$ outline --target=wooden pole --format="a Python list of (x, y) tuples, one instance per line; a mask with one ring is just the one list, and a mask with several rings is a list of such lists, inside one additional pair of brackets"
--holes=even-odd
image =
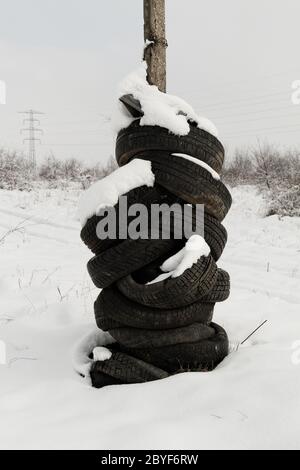
[(157, 86), (161, 92), (166, 92), (166, 51), (167, 45), (165, 29), (165, 0), (144, 0), (144, 36), (145, 44), (144, 59), (147, 63), (147, 79), (149, 83)]

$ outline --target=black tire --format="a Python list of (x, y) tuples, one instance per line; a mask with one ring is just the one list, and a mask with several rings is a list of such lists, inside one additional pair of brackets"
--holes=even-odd
[[(126, 194), (128, 207), (138, 202), (138, 203), (143, 204), (150, 208), (152, 204), (166, 204), (170, 205), (176, 203), (184, 204), (184, 201), (180, 200), (177, 196), (173, 195), (155, 183), (154, 187), (141, 186), (132, 190)], [(80, 234), (82, 240), (85, 244), (93, 253), (97, 255), (110, 248), (117, 245), (124, 240), (116, 239), (107, 239), (101, 240), (97, 235), (97, 226), (104, 216), (94, 215), (87, 221)], [(119, 203), (115, 207), (116, 211), (117, 233), (119, 226)], [(128, 219), (128, 224), (134, 218), (129, 216)]]
[[(118, 244), (121, 240), (113, 240), (109, 239), (103, 240), (99, 239), (97, 235), (97, 224), (101, 221), (103, 217), (98, 215), (94, 215), (87, 221), (85, 225), (82, 229), (80, 235), (82, 240), (89, 249), (95, 254), (99, 254), (107, 249)], [(142, 186), (131, 191), (126, 194), (128, 205), (132, 204), (140, 200), (143, 202), (143, 199), (151, 193), (152, 194), (154, 188), (150, 188), (146, 186)], [(119, 203), (116, 206), (116, 214), (118, 218), (119, 212)]]
[(214, 329), (209, 326), (198, 323), (196, 323), (180, 328), (175, 328), (167, 330), (147, 330), (122, 327), (124, 328), (119, 328), (111, 329), (110, 332), (111, 336), (120, 344), (129, 348), (153, 348), (166, 346), (174, 344), (181, 344), (198, 342), (210, 338), (215, 334)]
[(172, 374), (188, 370), (191, 371), (208, 371), (212, 370), (228, 355), (229, 343), (227, 335), (224, 329), (218, 325), (212, 323), (211, 326), (215, 331), (215, 335), (205, 340), (199, 342), (166, 346), (159, 348), (131, 349), (120, 345), (120, 349), (128, 354), (132, 354), (144, 361), (152, 364)]
[(213, 303), (213, 304), (227, 300), (230, 294), (230, 278), (229, 274), (225, 271), (219, 268), (218, 270), (218, 274), (217, 281), (211, 291), (205, 296), (200, 300), (203, 302)]
[(99, 370), (98, 369), (97, 362), (93, 362), (90, 373), (91, 382), (93, 387), (98, 389), (102, 388), (106, 386), (115, 385), (119, 385), (123, 382), (119, 380), (106, 374), (105, 374)]
[(133, 240), (129, 239), (103, 252), (89, 260), (87, 267), (91, 278), (97, 288), (104, 288), (109, 286), (118, 280), (139, 269), (143, 266), (155, 260), (164, 254), (173, 253), (176, 248), (181, 246), (178, 240)]
[[(103, 218), (96, 215), (90, 218), (81, 232), (81, 238), (95, 255), (88, 263), (88, 271), (95, 285), (103, 289), (94, 305), (97, 326), (110, 334), (117, 341), (109, 346), (112, 355), (110, 360), (93, 362), (90, 373), (93, 386), (99, 388), (109, 385), (127, 383), (140, 383), (164, 378), (183, 371), (212, 371), (228, 354), (228, 338), (226, 332), (212, 321), (215, 303), (227, 299), (230, 291), (230, 279), (228, 273), (216, 267), (216, 262), (223, 252), (227, 239), (227, 232), (221, 223), (230, 208), (232, 202), (230, 194), (225, 186), (202, 162), (220, 174), (224, 158), (224, 148), (217, 138), (191, 124), (188, 136), (177, 136), (158, 126), (140, 126), (140, 119), (118, 134), (116, 148), (117, 161), (120, 167), (135, 158), (150, 160), (155, 179), (154, 187), (139, 187), (127, 193), (127, 207), (139, 202), (150, 208), (154, 204), (204, 205), (204, 224), (201, 231), (197, 223), (198, 234), (203, 236), (210, 248), (210, 256), (203, 256), (180, 276), (152, 284), (147, 284), (160, 274), (162, 262), (180, 250), (196, 227), (195, 208), (192, 213), (178, 211), (170, 220), (186, 229), (184, 216), (189, 216), (190, 234), (185, 230), (176, 241), (174, 231), (167, 235), (162, 229), (166, 226), (160, 222), (158, 239), (151, 238), (152, 228), (149, 217), (146, 239), (126, 239), (100, 240), (97, 235), (97, 225)], [(175, 153), (189, 155), (197, 159), (192, 161), (175, 155)], [(118, 202), (115, 207), (117, 216), (121, 210)], [(128, 223), (135, 219), (128, 217)]]
[(180, 136), (173, 134), (167, 129), (157, 126), (140, 126), (140, 121), (136, 120), (128, 127), (119, 132), (116, 143), (116, 158), (119, 166), (126, 164), (132, 157), (137, 155), (142, 152), (153, 151), (159, 150), (170, 153), (180, 153), (187, 154), (205, 162), (220, 174), (224, 160), (224, 148), (220, 141), (214, 136), (190, 123), (190, 131), (188, 135)]
[(158, 151), (150, 156), (141, 154), (135, 158), (151, 160), (156, 182), (185, 201), (192, 204), (204, 204), (206, 211), (211, 215), (221, 222), (227, 214), (232, 204), (232, 198), (226, 186), (219, 180), (213, 178), (210, 172), (197, 164), (177, 156), (165, 155), (161, 155)]
[(115, 286), (102, 290), (97, 299), (94, 305), (95, 318), (98, 327), (104, 331), (125, 326), (139, 329), (157, 330), (177, 328), (187, 326), (193, 323), (199, 323), (208, 325), (212, 320), (214, 304), (197, 302), (185, 307), (179, 308), (162, 310), (144, 306), (132, 301), (119, 292)]
[(217, 281), (218, 272), (216, 264), (211, 256), (206, 257), (202, 256), (191, 268), (185, 270), (183, 274), (176, 278), (168, 278), (163, 281), (148, 285), (141, 284), (135, 281), (132, 275), (129, 275), (124, 278), (119, 280), (117, 284), (118, 289), (128, 298), (143, 305), (163, 309), (169, 309), (186, 306), (200, 300), (210, 292)]
[[(145, 204), (149, 209), (152, 204), (166, 204), (171, 205), (175, 203), (182, 205), (185, 203), (178, 197), (173, 195), (157, 184), (152, 189), (145, 186), (135, 189), (126, 194), (128, 203), (128, 207), (137, 202)], [(227, 233), (225, 227), (215, 218), (206, 213), (204, 214), (204, 237), (211, 249), (212, 255), (215, 260), (219, 259), (225, 247), (227, 239)], [(119, 239), (108, 239), (102, 240), (97, 237), (97, 225), (103, 217), (95, 215), (89, 219), (81, 231), (81, 238), (88, 248), (96, 255), (100, 254), (104, 251), (113, 247), (124, 241)], [(118, 232), (118, 203), (116, 207), (117, 229)], [(195, 222), (195, 213), (193, 210), (193, 223)], [(132, 219), (128, 218), (129, 223)], [(172, 238), (172, 232), (169, 237)]]
[(227, 241), (227, 232), (224, 226), (215, 218), (206, 213), (205, 212), (204, 221), (204, 238), (211, 250), (211, 254), (215, 261), (218, 261), (222, 254), (226, 245)]
[(105, 361), (97, 361), (93, 364), (91, 374), (93, 374), (94, 380), (97, 380), (96, 374), (101, 373), (101, 379), (103, 379), (102, 374), (104, 374), (118, 380), (121, 383), (141, 383), (165, 378), (169, 376), (167, 372), (158, 368), (139, 359), (122, 352), (113, 352), (111, 358)]

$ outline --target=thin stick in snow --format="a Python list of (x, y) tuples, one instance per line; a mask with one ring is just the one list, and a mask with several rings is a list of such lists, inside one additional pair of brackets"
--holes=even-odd
[(241, 344), (242, 345), (249, 339), (263, 326), (269, 321), (267, 320), (266, 320), (252, 332)]

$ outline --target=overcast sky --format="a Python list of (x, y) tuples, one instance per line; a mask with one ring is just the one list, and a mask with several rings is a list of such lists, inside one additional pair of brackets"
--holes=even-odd
[[(60, 158), (75, 157), (95, 162), (105, 162), (113, 152), (113, 143), (108, 118), (111, 113), (117, 84), (124, 75), (136, 68), (141, 59), (143, 40), (142, 0), (0, 0), (0, 80), (5, 80), (7, 85), (7, 105), (0, 105), (0, 146), (25, 150), (20, 133), (23, 118), (18, 112), (32, 107), (45, 113), (41, 118), (41, 126), (44, 130), (43, 145), (37, 148), (39, 160), (51, 151)], [(231, 155), (236, 146), (253, 145), (258, 139), (286, 146), (300, 145), (300, 107), (291, 103), (292, 82), (300, 78), (300, 0), (166, 0), (167, 8), (168, 64), (168, 91), (181, 96), (192, 104), (198, 113), (207, 116), (217, 125), (222, 139)]]

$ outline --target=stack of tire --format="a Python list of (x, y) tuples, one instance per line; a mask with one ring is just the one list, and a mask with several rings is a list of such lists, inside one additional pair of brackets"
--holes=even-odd
[[(95, 255), (88, 263), (88, 271), (95, 285), (102, 289), (94, 305), (97, 326), (104, 331), (108, 331), (115, 341), (109, 348), (112, 354), (110, 359), (93, 363), (90, 374), (93, 386), (100, 388), (106, 385), (144, 382), (164, 378), (183, 371), (211, 371), (228, 355), (228, 337), (223, 328), (212, 322), (215, 304), (228, 299), (230, 288), (229, 274), (215, 265), (224, 250), (227, 239), (227, 234), (222, 222), (231, 206), (231, 196), (222, 181), (213, 177), (207, 165), (217, 173), (221, 172), (224, 159), (224, 148), (217, 138), (191, 123), (189, 135), (178, 136), (159, 126), (142, 126), (137, 118), (132, 124), (118, 134), (116, 145), (116, 156), (119, 167), (125, 165), (133, 159), (144, 159), (150, 161), (155, 178), (155, 187), (142, 186), (127, 193), (128, 208), (131, 204), (142, 203), (149, 207), (153, 204), (205, 204), (204, 237), (210, 248), (210, 256), (203, 256), (180, 276), (151, 283), (161, 272), (160, 267), (164, 261), (184, 247), (187, 240), (170, 239), (102, 240), (97, 237), (96, 228), (101, 216), (95, 215), (88, 220), (81, 233), (81, 238)], [(190, 161), (173, 153), (185, 154), (193, 157)]]

